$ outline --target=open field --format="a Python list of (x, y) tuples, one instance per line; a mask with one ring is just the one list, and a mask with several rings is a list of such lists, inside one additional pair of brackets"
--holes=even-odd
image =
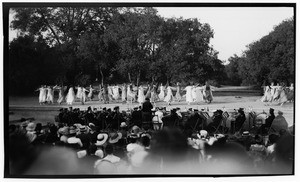
[[(160, 106), (167, 107), (167, 110), (177, 107), (181, 108), (183, 111), (189, 108), (197, 109), (208, 108), (211, 116), (213, 110), (225, 108), (229, 112), (239, 108), (245, 108), (246, 113), (251, 106), (255, 112), (260, 113), (264, 111), (268, 112), (269, 108), (271, 107), (275, 109), (275, 115), (277, 115), (278, 110), (282, 111), (290, 127), (294, 122), (294, 103), (287, 103), (281, 107), (276, 103), (266, 104), (268, 103), (263, 103), (259, 100), (261, 97), (257, 92), (247, 93), (243, 91), (239, 92), (232, 92), (223, 90), (225, 91), (215, 92), (214, 94), (215, 96), (213, 102), (209, 104), (203, 102), (197, 103), (192, 103), (191, 105), (187, 105), (183, 99), (181, 102), (173, 102), (171, 106), (167, 106), (165, 102), (158, 102), (155, 106)], [(14, 123), (21, 118), (27, 118), (34, 117), (36, 122), (40, 122), (45, 125), (48, 122), (54, 122), (54, 116), (58, 114), (58, 110), (61, 108), (66, 108), (68, 107), (65, 103), (61, 105), (55, 103), (51, 105), (39, 105), (38, 100), (38, 97), (9, 97), (9, 122)], [(88, 106), (99, 109), (104, 107), (111, 108), (115, 107), (116, 105), (120, 106), (120, 110), (126, 110), (138, 105), (138, 103), (129, 104), (119, 103), (114, 102), (109, 104), (103, 104), (95, 100), (87, 102), (85, 105), (81, 105), (78, 101), (73, 104), (73, 108), (79, 108), (83, 110), (86, 110)]]

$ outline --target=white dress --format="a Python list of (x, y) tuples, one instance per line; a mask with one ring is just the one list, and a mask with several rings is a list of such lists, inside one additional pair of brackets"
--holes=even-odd
[(124, 101), (125, 103), (127, 94), (126, 91), (126, 86), (123, 85), (121, 91), (122, 89), (122, 96), (121, 94), (122, 100), (123, 103)]
[(138, 101), (140, 104), (144, 102), (145, 101), (144, 88), (141, 86), (140, 85), (138, 92)]
[(53, 94), (54, 96), (53, 89), (51, 88), (46, 88), (47, 90), (47, 94), (46, 101), (48, 102), (52, 102), (53, 104)]
[(165, 91), (165, 87), (164, 86), (160, 86), (160, 92), (158, 96), (160, 100), (164, 100), (165, 96), (164, 89)]
[(197, 95), (196, 91), (196, 87), (194, 86), (192, 86), (192, 99), (194, 103), (196, 100)]
[(60, 87), (58, 88), (59, 90), (59, 97), (57, 101), (57, 103), (61, 104), (63, 102), (64, 96), (64, 87)]
[(40, 88), (39, 89), (40, 92), (39, 93), (39, 103), (44, 103), (46, 100), (46, 88), (42, 87)]
[(202, 87), (196, 87), (195, 90), (196, 95), (195, 100), (195, 102), (199, 102), (203, 101)]
[(114, 86), (113, 88), (112, 86), (113, 98), (116, 100), (118, 100), (120, 96), (119, 93), (119, 86)]
[(88, 98), (92, 99), (93, 97), (93, 92), (94, 90), (91, 86), (89, 90)]
[(66, 101), (68, 105), (72, 105), (73, 101), (74, 103), (75, 97), (75, 93), (73, 87), (70, 87), (68, 91), (67, 98), (66, 96)]
[(169, 103), (169, 102), (173, 101), (174, 98), (172, 97), (174, 97), (172, 93), (172, 89), (169, 85), (167, 88), (167, 94), (165, 98), (164, 97), (164, 101)]
[(186, 92), (186, 102), (193, 102), (192, 93), (192, 86), (188, 86), (185, 88)]
[(77, 87), (77, 89), (76, 98), (81, 99), (82, 95), (82, 87)]
[(82, 87), (81, 90), (81, 97), (80, 98), (81, 102), (86, 102), (86, 96), (87, 98), (86, 93), (87, 89), (86, 89)]

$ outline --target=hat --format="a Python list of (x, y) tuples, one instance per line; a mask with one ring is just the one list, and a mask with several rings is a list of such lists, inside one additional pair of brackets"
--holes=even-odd
[(36, 126), (35, 123), (29, 123), (26, 128), (26, 130), (31, 132), (34, 131)]
[(244, 131), (242, 134), (242, 136), (249, 136), (250, 135), (249, 131)]
[(127, 124), (124, 122), (123, 121), (120, 125), (121, 128), (127, 127)]
[(80, 128), (80, 132), (84, 133), (85, 132), (87, 131), (87, 127), (85, 126), (80, 126), (79, 130)]
[(282, 111), (278, 111), (278, 115), (283, 115), (283, 112)]
[(27, 126), (29, 123), (29, 121), (27, 120), (21, 123), (22, 128), (23, 127), (27, 127)]
[(115, 106), (114, 109), (115, 110), (119, 109), (119, 106)]
[(201, 138), (206, 138), (208, 134), (209, 133), (205, 130), (200, 130), (199, 135), (200, 133)]
[(273, 112), (275, 110), (272, 108), (270, 108), (270, 111)]
[(138, 126), (134, 125), (131, 130), (132, 135), (133, 134), (137, 134), (136, 135), (140, 133), (141, 130)]
[(93, 123), (89, 123), (88, 126), (91, 127), (95, 127), (95, 126)]
[(108, 134), (106, 133), (101, 133), (97, 135), (97, 142), (94, 144), (97, 146), (101, 146), (106, 142), (108, 138)]
[(147, 138), (151, 139), (151, 135), (148, 133), (143, 133), (142, 132), (141, 137), (149, 137)]
[(190, 108), (189, 107), (188, 111), (192, 111), (194, 109)]
[(243, 108), (239, 108), (238, 111), (239, 112), (244, 112), (244, 109)]
[(115, 133), (112, 133), (110, 134), (109, 143), (113, 144), (118, 142), (120, 138), (121, 139), (122, 138), (122, 134), (119, 132)]
[(69, 129), (69, 134), (74, 134), (78, 131), (76, 131), (75, 127), (71, 126)]
[(69, 127), (65, 126), (61, 128), (57, 131), (61, 134), (64, 135), (68, 135), (69, 133)]
[(95, 152), (95, 155), (99, 157), (99, 158), (103, 158), (104, 157), (104, 153), (103, 150), (99, 149)]

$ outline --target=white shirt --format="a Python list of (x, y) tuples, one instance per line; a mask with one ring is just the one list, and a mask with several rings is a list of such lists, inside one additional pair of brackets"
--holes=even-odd
[(162, 123), (163, 112), (159, 110), (155, 112), (155, 116), (153, 117), (152, 121)]

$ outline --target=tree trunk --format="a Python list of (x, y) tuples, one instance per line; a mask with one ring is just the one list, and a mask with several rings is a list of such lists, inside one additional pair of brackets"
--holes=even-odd
[(128, 73), (129, 82), (132, 83), (131, 76), (131, 75), (132, 74)]
[(139, 86), (140, 76), (141, 70), (138, 71), (137, 80), (137, 86)]
[(101, 67), (99, 67), (99, 69), (101, 76), (101, 84), (103, 87), (104, 83), (104, 78), (103, 73)]

